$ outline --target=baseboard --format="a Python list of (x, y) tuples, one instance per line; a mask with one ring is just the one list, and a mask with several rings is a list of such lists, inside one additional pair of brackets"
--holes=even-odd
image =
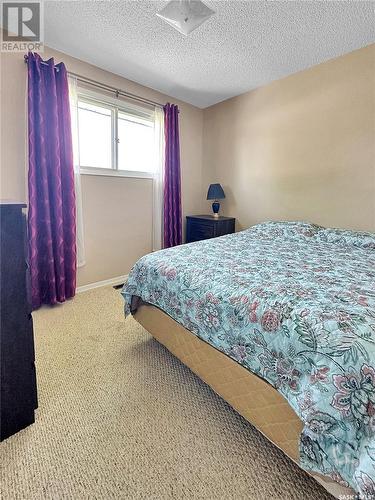
[(77, 287), (76, 292), (77, 293), (85, 292), (86, 291), (97, 288), (105, 286), (116, 285), (123, 283), (127, 280), (128, 276), (129, 275), (122, 275), (124, 276), (119, 276), (105, 280), (96, 282), (81, 286)]

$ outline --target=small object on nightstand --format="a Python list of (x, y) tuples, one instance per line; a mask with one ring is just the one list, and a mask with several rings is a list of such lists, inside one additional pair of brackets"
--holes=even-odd
[(235, 232), (235, 218), (231, 217), (226, 217), (220, 216), (216, 217), (212, 215), (195, 215), (186, 217), (186, 243), (202, 240), (233, 233)]
[(215, 200), (212, 204), (212, 208), (215, 219), (219, 217), (220, 204), (218, 200), (220, 199), (224, 199), (225, 198), (225, 194), (222, 187), (219, 183), (215, 183), (217, 184), (211, 184), (209, 187), (207, 195), (207, 200)]

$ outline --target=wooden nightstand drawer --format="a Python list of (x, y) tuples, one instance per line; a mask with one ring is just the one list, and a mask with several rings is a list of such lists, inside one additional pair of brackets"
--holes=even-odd
[(214, 237), (215, 236), (214, 231), (214, 227), (212, 224), (203, 222), (196, 219), (191, 219), (187, 224), (187, 233), (189, 233), (189, 240), (187, 234), (187, 242), (197, 241)]
[(209, 215), (201, 215), (197, 216), (186, 216), (186, 243), (207, 239), (232, 233), (235, 231), (235, 219), (228, 217), (220, 217), (216, 218)]

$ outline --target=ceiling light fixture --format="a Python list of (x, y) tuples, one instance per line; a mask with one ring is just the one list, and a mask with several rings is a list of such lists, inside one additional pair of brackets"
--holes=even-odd
[(182, 34), (187, 35), (199, 26), (216, 12), (199, 0), (172, 0), (159, 12), (156, 15), (165, 21)]

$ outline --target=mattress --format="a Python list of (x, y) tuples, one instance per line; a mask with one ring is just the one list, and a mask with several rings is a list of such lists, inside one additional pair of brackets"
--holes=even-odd
[(162, 310), (187, 330), (275, 388), (288, 403), (303, 423), (299, 446), (299, 464), (304, 470), (328, 476), (367, 497), (375, 492), (375, 234), (329, 229), (303, 222), (274, 222), (261, 224), (239, 233), (171, 248), (144, 256), (136, 263), (122, 292), (126, 302), (126, 313), (136, 312), (131, 298), (138, 297)]
[[(248, 421), (252, 424), (297, 464), (299, 460), (299, 439), (303, 426), (302, 422), (284, 398), (269, 384), (244, 368), (230, 358), (197, 337), (156, 307), (139, 301), (134, 317), (152, 336), (187, 366)], [(335, 482), (331, 478), (312, 473), (311, 475), (333, 495), (337, 498), (348, 498), (354, 495), (354, 491)]]

